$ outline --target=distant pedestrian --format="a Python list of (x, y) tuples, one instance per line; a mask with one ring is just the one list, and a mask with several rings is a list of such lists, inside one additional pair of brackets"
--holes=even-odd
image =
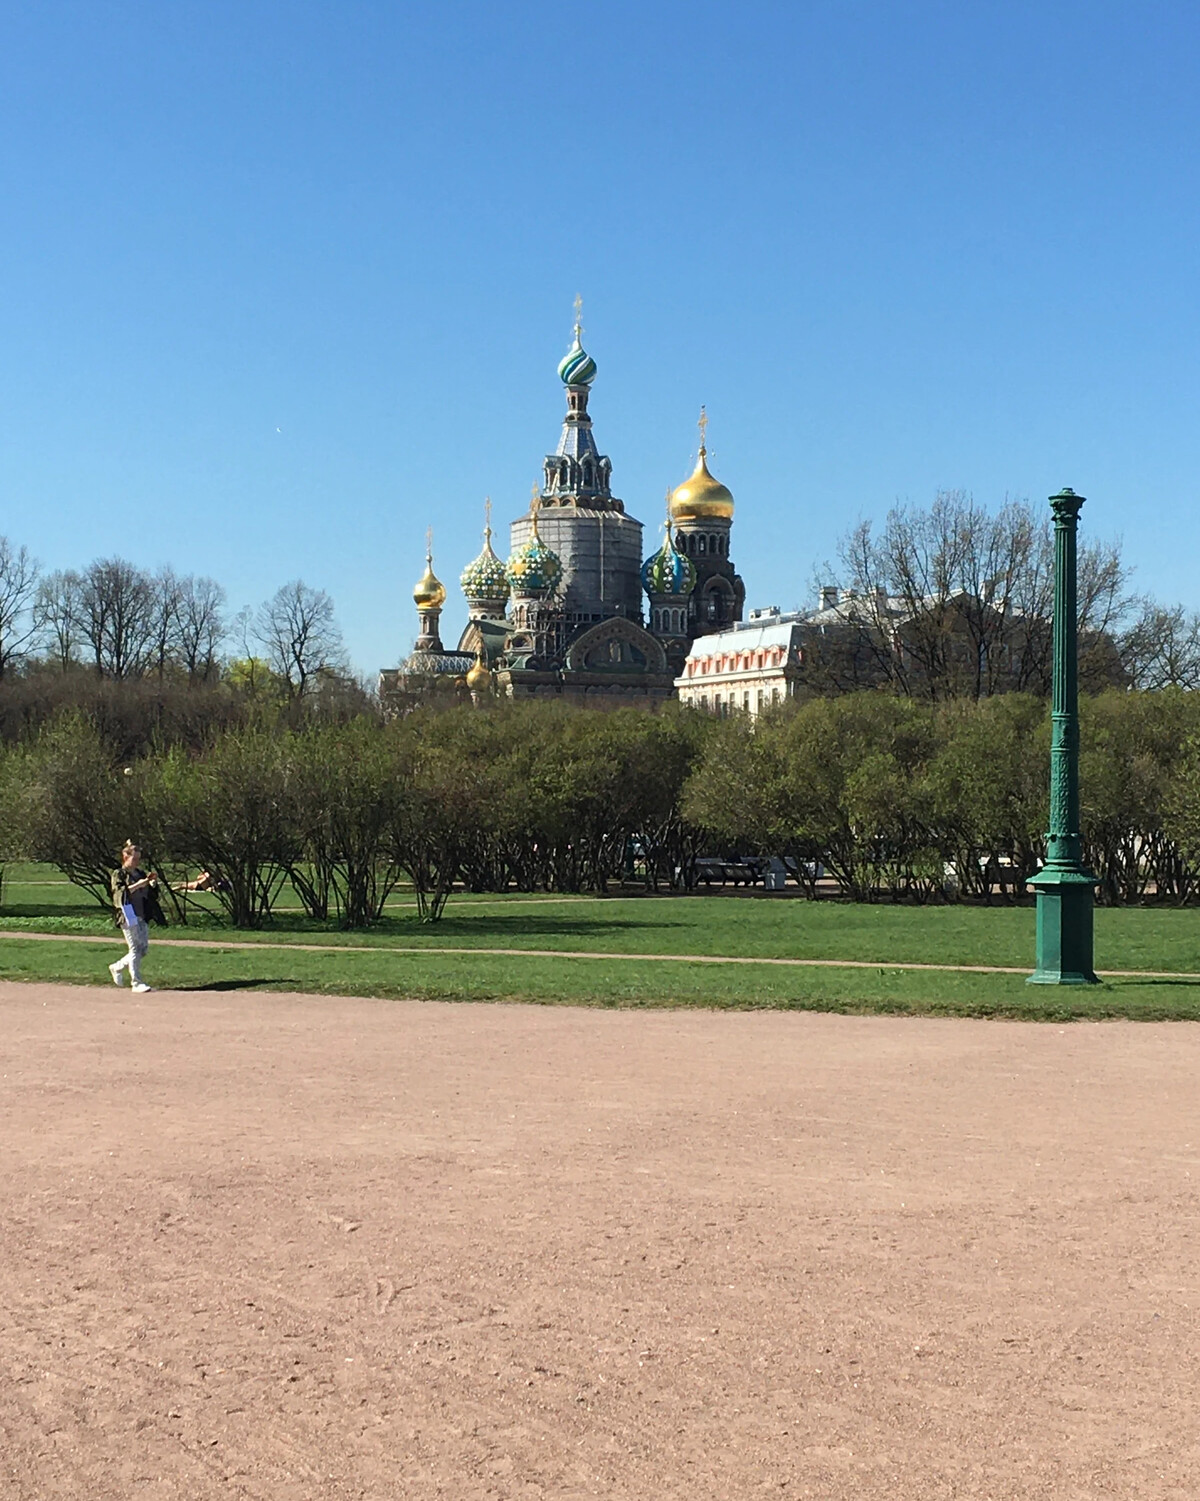
[(128, 947), (128, 953), (109, 967), (113, 982), (118, 986), (123, 985), (125, 970), (129, 971), (133, 991), (140, 993), (150, 992), (151, 988), (142, 978), (141, 963), (148, 949), (148, 921), (164, 926), (166, 922), (157, 894), (157, 874), (144, 872), (140, 867), (141, 850), (132, 841), (128, 841), (121, 852), (121, 866), (110, 874), (114, 915), (125, 937)]

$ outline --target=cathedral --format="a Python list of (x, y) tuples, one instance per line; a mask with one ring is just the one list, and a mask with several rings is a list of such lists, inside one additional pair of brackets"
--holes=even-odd
[(469, 620), (454, 651), (446, 651), (440, 638), (440, 616), (447, 592), (434, 573), (431, 544), (427, 549), (426, 572), (413, 591), (421, 629), (410, 657), (380, 676), (381, 699), (394, 710), (432, 685), (480, 697), (556, 697), (597, 705), (670, 699), (691, 644), (699, 636), (721, 631), (742, 618), (745, 589), (729, 555), (734, 497), (707, 469), (706, 416), (701, 409), (699, 457), (692, 475), (669, 493), (661, 547), (643, 558), (643, 527), (611, 491), (612, 460), (598, 450), (588, 407), (598, 367), (584, 349), (577, 302), (573, 344), (557, 367), (567, 403), (557, 448), (544, 459), (541, 483), (534, 486), (527, 512), (510, 523), (507, 562), (494, 552), (488, 502), (482, 552), (461, 573)]

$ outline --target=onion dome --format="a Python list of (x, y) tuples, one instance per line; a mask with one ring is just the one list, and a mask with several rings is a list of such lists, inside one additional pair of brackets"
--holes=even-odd
[(597, 372), (596, 364), (583, 348), (581, 342), (582, 328), (581, 321), (582, 301), (578, 296), (575, 302), (575, 319), (573, 344), (558, 366), (558, 375), (566, 386), (589, 386), (594, 379)]
[(427, 552), (425, 573), (414, 587), (413, 598), (419, 610), (440, 609), (446, 598), (446, 589), (433, 572), (431, 545), (431, 540)]
[(490, 520), (490, 499), (487, 503), (489, 519), (484, 531), (484, 546), (479, 556), (466, 566), (460, 577), (460, 584), (464, 595), (470, 600), (502, 601), (508, 598), (509, 588), (504, 565), (492, 548)]
[(573, 345), (558, 365), (558, 375), (565, 385), (590, 385), (596, 376), (597, 368), (594, 360), (583, 348), (577, 333)]
[(731, 520), (734, 513), (734, 499), (729, 489), (714, 478), (709, 471), (706, 462), (706, 448), (704, 440), (707, 417), (702, 407), (700, 424), (701, 438), (697, 464), (692, 476), (672, 492), (670, 506), (671, 518), (677, 522), (714, 519)]
[(656, 596), (686, 597), (693, 591), (697, 578), (697, 571), (691, 559), (676, 548), (673, 538), (670, 519), (668, 517), (662, 549), (644, 562), (641, 571), (641, 582), (648, 595)]
[(562, 578), (562, 564), (557, 554), (543, 542), (539, 535), (537, 519), (538, 507), (536, 496), (531, 508), (531, 531), (526, 543), (511, 554), (505, 567), (505, 573), (513, 594), (530, 595), (549, 593)]
[(482, 648), (477, 656), (476, 660), (465, 676), (466, 686), (473, 692), (483, 691), (491, 687), (492, 675), (485, 663)]

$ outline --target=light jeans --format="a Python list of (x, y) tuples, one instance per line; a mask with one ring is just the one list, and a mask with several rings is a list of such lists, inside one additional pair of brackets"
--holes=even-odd
[(128, 945), (128, 953), (112, 966), (113, 973), (128, 968), (133, 985), (143, 983), (140, 968), (142, 959), (147, 954), (149, 939), (147, 922), (143, 919), (136, 919), (132, 925), (121, 922), (121, 929)]

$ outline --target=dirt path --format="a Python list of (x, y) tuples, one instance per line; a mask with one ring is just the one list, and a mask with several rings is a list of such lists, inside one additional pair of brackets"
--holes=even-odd
[(1178, 1024), (1039, 1025), (796, 1014), (641, 1013), (234, 994), (153, 994), (0, 984), (0, 1495), (5, 1501), (258, 1498), (262, 1501), (800, 1498), (906, 1501), (1108, 1497), (1192, 1501), (1200, 1489), (1199, 1028)]
[[(213, 950), (274, 950), (344, 954), (367, 953), (394, 953), (408, 955), (467, 955), (632, 962), (743, 965), (988, 974), (1028, 975), (1032, 966), (958, 965), (905, 961), (653, 953), (470, 946), (341, 945), (267, 941), (161, 938), (154, 936), (154, 945)], [(87, 935), (0, 929), (0, 940), (7, 939), (88, 943), (122, 947), (124, 941), (117, 935)], [(1198, 971), (1096, 970), (1096, 975), (1107, 978), (1200, 980)]]

